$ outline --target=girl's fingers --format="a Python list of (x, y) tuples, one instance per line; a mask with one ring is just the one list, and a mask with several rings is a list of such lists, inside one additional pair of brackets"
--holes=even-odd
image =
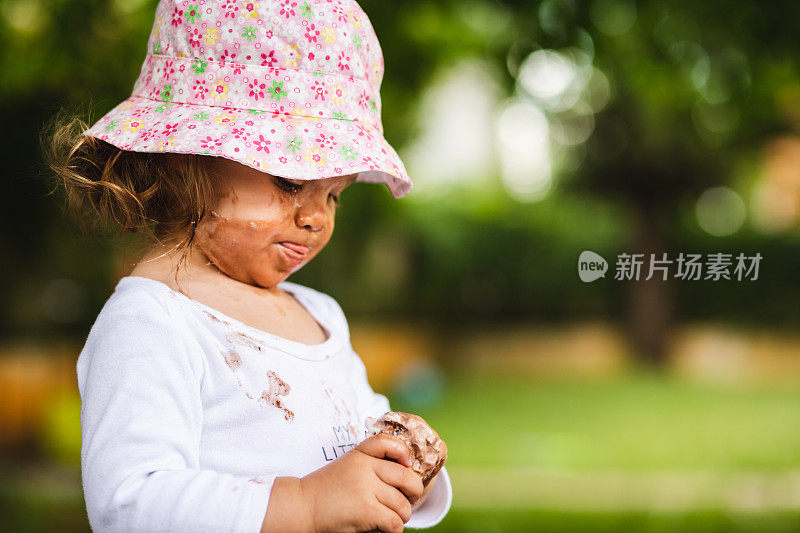
[(406, 497), (409, 502), (415, 502), (419, 500), (423, 494), (424, 488), (422, 481), (419, 475), (409, 468), (392, 462), (384, 461), (375, 465), (375, 471), (381, 481), (387, 485), (399, 490)]
[(405, 522), (398, 513), (378, 500), (379, 504), (379, 509), (377, 513), (377, 519), (378, 531), (382, 533), (402, 533), (404, 530), (404, 526)]
[(410, 451), (403, 441), (395, 437), (384, 434), (378, 434), (363, 441), (357, 445), (355, 449), (373, 457), (380, 459), (386, 458), (395, 460), (402, 465), (407, 467), (411, 466), (411, 455)]
[(412, 510), (411, 505), (406, 497), (400, 491), (393, 487), (388, 485), (381, 485), (376, 492), (376, 497), (381, 504), (390, 509), (400, 517), (404, 523), (408, 522), (411, 518)]

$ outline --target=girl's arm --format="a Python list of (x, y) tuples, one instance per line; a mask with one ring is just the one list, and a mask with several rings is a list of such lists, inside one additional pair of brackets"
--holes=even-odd
[(201, 386), (204, 369), (201, 355), (190, 348), (191, 342), (171, 320), (168, 311), (150, 295), (137, 296), (123, 302), (118, 300), (104, 310), (93, 326), (77, 364), (77, 377), (82, 400), (81, 415), (82, 443), (82, 480), (90, 526), (95, 532), (112, 531), (138, 532), (219, 530), (252, 533), (260, 530), (267, 508), (273, 479), (263, 475), (267, 484), (250, 483), (250, 478), (221, 473), (199, 467), (199, 450), (202, 422)]

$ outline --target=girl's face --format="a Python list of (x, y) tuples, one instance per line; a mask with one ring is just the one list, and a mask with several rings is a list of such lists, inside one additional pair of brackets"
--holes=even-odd
[(356, 175), (342, 176), (318, 180), (292, 180), (270, 175), (224, 158), (212, 158), (210, 171), (215, 178), (224, 180), (226, 191), (208, 216), (198, 224), (196, 239), (197, 245), (213, 264), (229, 277), (244, 283), (261, 287), (274, 287), (313, 258), (328, 243), (334, 228), (334, 220), (339, 194), (355, 180)]

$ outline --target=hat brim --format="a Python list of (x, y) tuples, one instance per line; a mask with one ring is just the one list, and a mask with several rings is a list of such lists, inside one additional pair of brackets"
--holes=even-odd
[(281, 108), (271, 112), (160, 101), (134, 96), (122, 102), (94, 124), (83, 134), (103, 140), (123, 150), (151, 153), (166, 152), (224, 157), (272, 175), (301, 180), (322, 179), (336, 176), (357, 174), (356, 181), (386, 184), (394, 198), (404, 197), (413, 186), (396, 152), (373, 125), (353, 120), (309, 117), (296, 110), (289, 114)]

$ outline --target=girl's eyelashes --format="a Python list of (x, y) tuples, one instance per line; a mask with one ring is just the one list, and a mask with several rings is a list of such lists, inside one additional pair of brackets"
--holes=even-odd
[(280, 188), (286, 192), (295, 193), (299, 192), (302, 188), (304, 184), (296, 184), (289, 181), (279, 176), (275, 176), (275, 181)]
[[(291, 182), (284, 178), (278, 176), (274, 176), (276, 185), (283, 190), (291, 194), (294, 194), (298, 192), (303, 188), (303, 184), (296, 184)], [(338, 195), (331, 193), (330, 192), (329, 196), (334, 202), (334, 203), (338, 205), (341, 203)]]

